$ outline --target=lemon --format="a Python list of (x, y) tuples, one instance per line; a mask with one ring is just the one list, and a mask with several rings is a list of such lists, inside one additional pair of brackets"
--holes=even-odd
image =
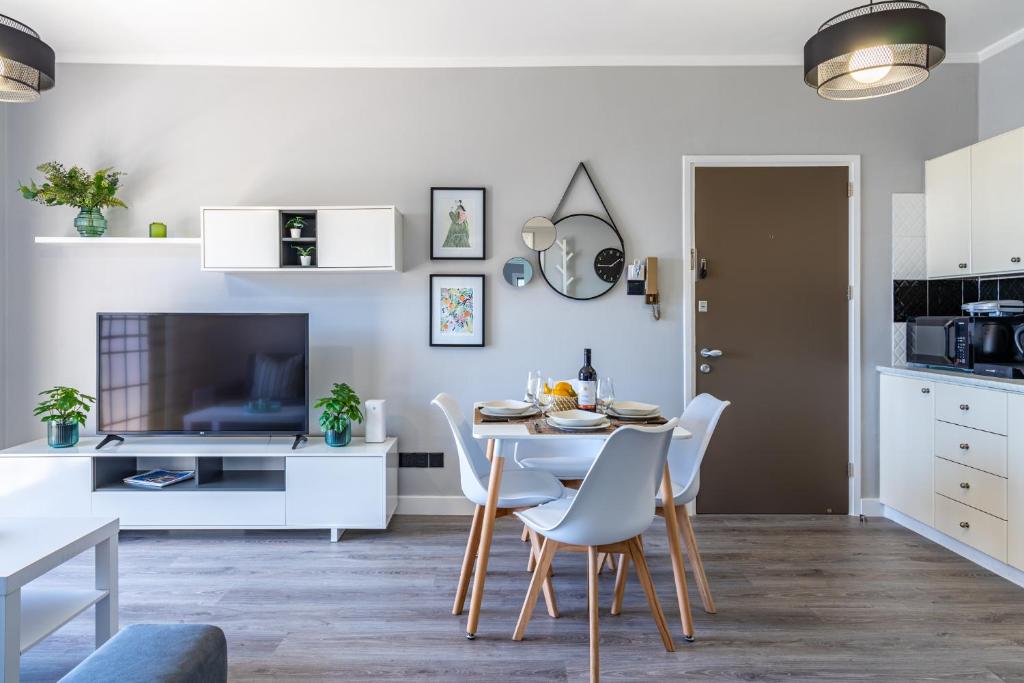
[(576, 393), (572, 387), (568, 382), (558, 382), (551, 393), (556, 396), (563, 397), (575, 397)]

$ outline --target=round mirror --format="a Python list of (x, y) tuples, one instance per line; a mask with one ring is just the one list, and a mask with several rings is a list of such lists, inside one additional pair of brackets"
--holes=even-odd
[(550, 286), (565, 297), (579, 300), (593, 299), (609, 291), (620, 279), (625, 265), (624, 244), (619, 234), (607, 220), (591, 214), (573, 214), (560, 219), (555, 223), (557, 235), (552, 247), (539, 254), (541, 272)]
[(503, 268), (503, 276), (506, 282), (515, 287), (524, 287), (532, 280), (533, 274), (533, 268), (529, 260), (521, 257), (513, 257), (506, 262)]
[(555, 240), (556, 230), (554, 223), (547, 217), (539, 216), (529, 219), (524, 225), (522, 231), (522, 235), (525, 245), (532, 250), (540, 252), (546, 250), (552, 246)]

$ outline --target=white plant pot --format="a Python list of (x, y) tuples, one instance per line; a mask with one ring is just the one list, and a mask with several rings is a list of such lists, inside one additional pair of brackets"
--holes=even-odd
[(301, 238), (302, 234), (302, 228), (290, 228), (290, 234), (292, 238), (296, 239)]
[(300, 255), (299, 257), (301, 266), (306, 267), (311, 266), (312, 259), (312, 255)]

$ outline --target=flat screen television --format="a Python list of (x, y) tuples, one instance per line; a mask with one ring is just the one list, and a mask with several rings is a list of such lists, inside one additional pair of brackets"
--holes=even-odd
[(191, 435), (303, 435), (308, 433), (308, 314), (121, 313), (99, 313), (97, 317), (97, 430), (100, 434)]

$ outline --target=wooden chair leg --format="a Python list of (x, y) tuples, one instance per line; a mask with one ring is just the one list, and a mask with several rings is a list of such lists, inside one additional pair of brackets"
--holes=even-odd
[(667, 463), (664, 470), (662, 485), (662, 499), (671, 502), (662, 508), (664, 516), (670, 557), (672, 566), (678, 605), (684, 638), (691, 643), (694, 639), (694, 629), (689, 596), (686, 583), (685, 567), (682, 552), (679, 524), (676, 513), (676, 508), (672, 503), (671, 481)]
[(712, 614), (716, 613), (715, 607), (708, 580), (706, 576), (690, 517), (685, 505), (677, 507), (679, 524), (683, 540), (685, 544), (690, 565), (701, 597), (705, 612)]
[(525, 543), (529, 541), (529, 528), (523, 523), (523, 528), (521, 534), (521, 541)]
[(613, 601), (610, 614), (615, 616), (619, 615), (621, 612), (628, 575), (629, 559), (629, 555), (624, 553), (620, 557), (616, 575)]
[[(548, 576), (542, 587), (549, 616), (553, 618), (558, 618), (559, 614), (554, 589), (550, 578), (552, 574), (550, 565), (548, 571)], [(540, 538), (538, 534), (531, 530), (529, 534), (532, 547), (531, 557), (539, 558), (542, 551), (542, 546)]]
[(529, 622), (546, 575), (558, 546), (558, 543), (546, 538), (543, 544), (538, 565), (534, 572), (514, 631), (513, 640), (518, 641), (522, 640)]
[(452, 615), (459, 615), (463, 612), (465, 600), (478, 548), (484, 510), (482, 506), (476, 506), (474, 512), (459, 579), (456, 595), (452, 611)]
[(587, 551), (588, 567), (589, 638), (590, 672), (590, 683), (598, 683), (600, 678), (599, 649), (599, 586), (598, 577), (600, 566), (598, 558), (599, 554), (594, 547), (590, 546)]
[(598, 574), (602, 573), (604, 568), (608, 553), (602, 552), (597, 552), (597, 558)]
[(667, 623), (653, 584), (642, 548), (640, 546), (638, 539), (634, 538), (629, 541), (632, 558), (635, 565), (637, 574), (646, 594), (652, 613), (667, 652), (675, 652), (674, 644), (671, 637)]

